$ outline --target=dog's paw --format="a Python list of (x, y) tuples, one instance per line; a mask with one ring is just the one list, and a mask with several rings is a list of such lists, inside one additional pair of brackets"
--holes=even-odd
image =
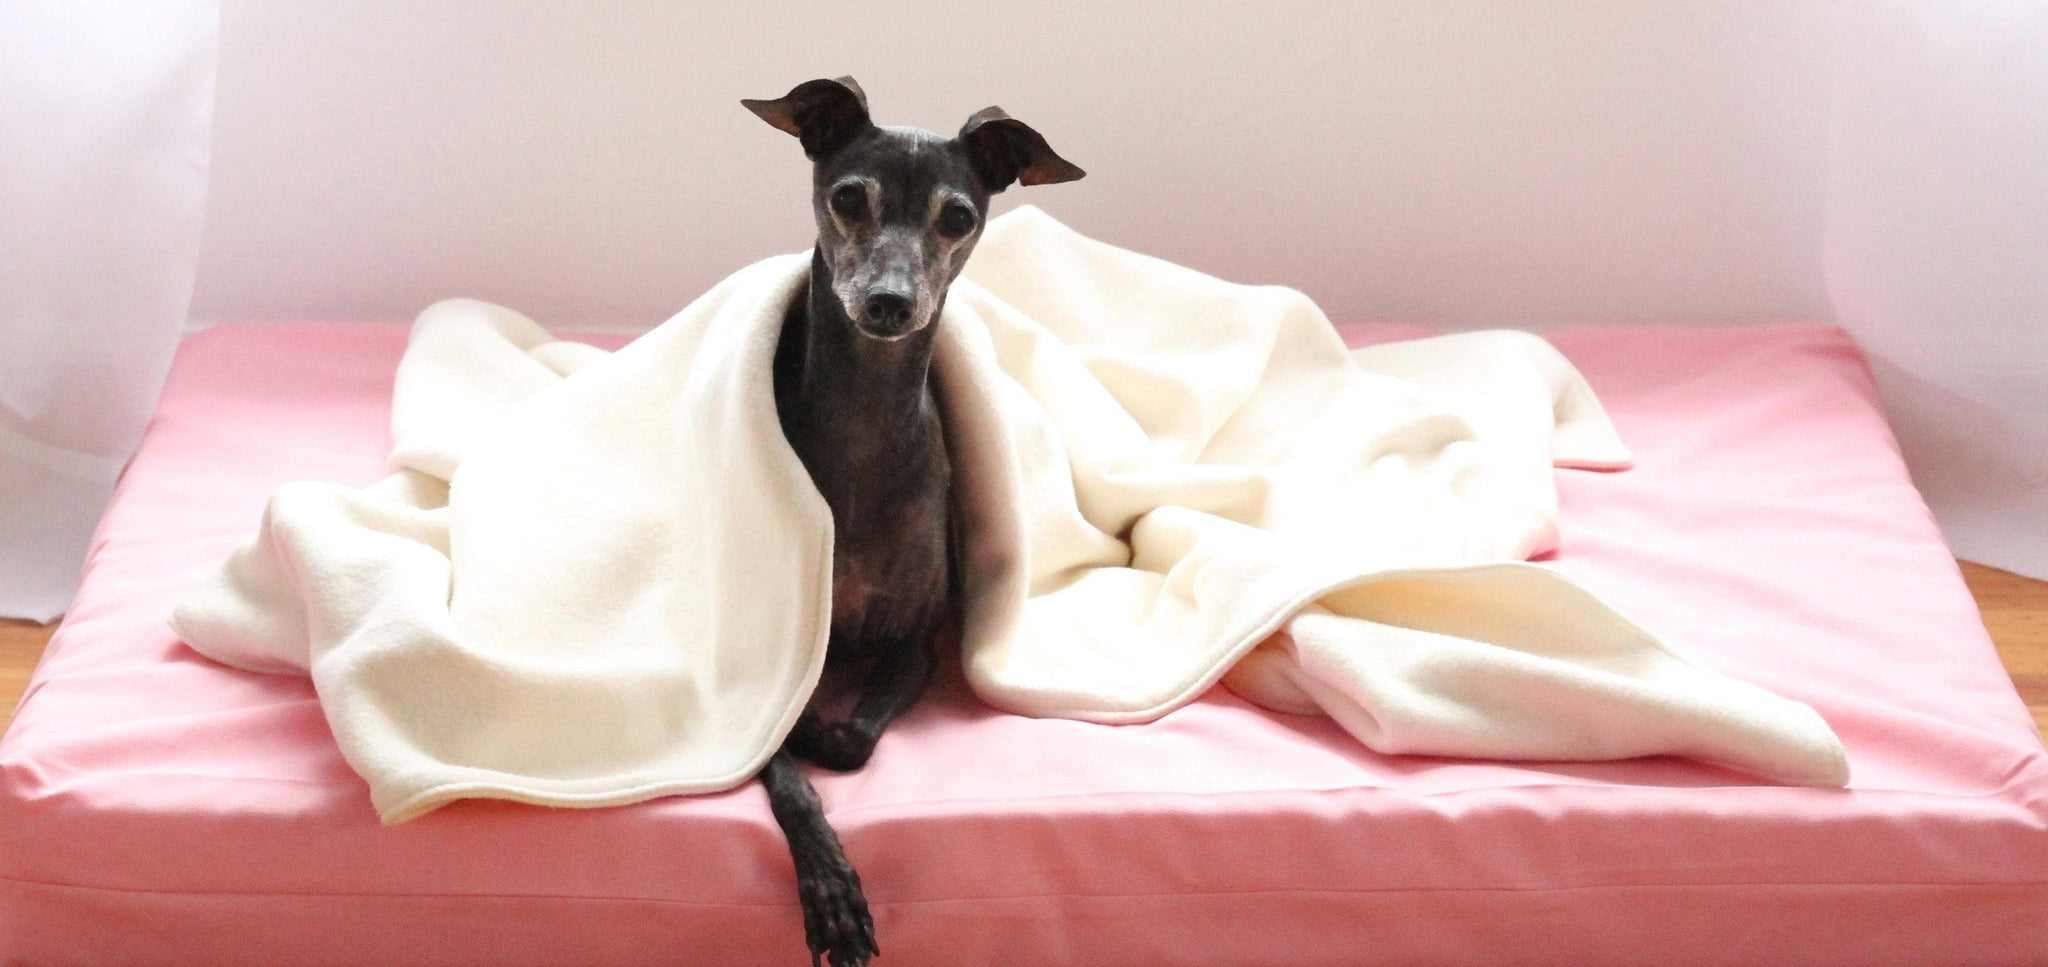
[(835, 771), (854, 771), (864, 766), (873, 751), (874, 742), (851, 722), (827, 723), (808, 713), (801, 717), (787, 739), (788, 748), (798, 758)]
[(799, 895), (804, 917), (807, 944), (812, 956), (813, 967), (828, 962), (833, 967), (865, 967), (879, 952), (872, 921), (857, 873), (847, 864), (841, 861), (810, 874), (799, 873)]

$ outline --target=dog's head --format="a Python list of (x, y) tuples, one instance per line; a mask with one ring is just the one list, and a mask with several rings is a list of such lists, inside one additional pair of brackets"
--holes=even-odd
[(1035, 130), (994, 107), (978, 112), (950, 139), (917, 128), (878, 126), (871, 122), (864, 94), (851, 77), (808, 81), (775, 100), (742, 100), (742, 104), (775, 127), (797, 137), (814, 165), (813, 206), (818, 228), (818, 250), (831, 274), (833, 294), (862, 333), (880, 339), (899, 339), (929, 325), (980, 236), (991, 196), (1014, 184), (1046, 184), (1077, 180), (1086, 173), (1058, 156)]

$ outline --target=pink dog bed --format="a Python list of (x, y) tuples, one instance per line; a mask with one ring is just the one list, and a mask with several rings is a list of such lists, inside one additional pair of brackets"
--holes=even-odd
[[(868, 769), (817, 783), (871, 896), (886, 964), (2024, 963), (2048, 959), (2048, 758), (1896, 453), (1859, 352), (1838, 329), (1578, 329), (1553, 335), (1602, 395), (1640, 461), (1625, 474), (1561, 471), (1564, 544), (1552, 563), (1702, 660), (1818, 708), (1846, 741), (1854, 774), (1848, 791), (1775, 787), (1684, 760), (1518, 765), (1373, 755), (1326, 720), (1266, 714), (1220, 691), (1151, 725), (1116, 727), (1012, 717), (979, 706), (953, 676), (885, 739)], [(169, 606), (252, 525), (272, 487), (299, 478), (364, 484), (382, 475), (390, 381), (406, 332), (383, 324), (211, 329), (183, 346), (156, 420), (103, 525), (80, 593), (0, 750), (0, 953), (13, 962), (85, 964), (799, 964), (805, 960), (790, 863), (760, 788), (582, 812), (468, 801), (395, 828), (378, 825), (361, 782), (340, 759), (308, 682), (218, 667), (181, 645), (164, 624)], [(1383, 327), (1352, 331), (1358, 342), (1417, 334)]]

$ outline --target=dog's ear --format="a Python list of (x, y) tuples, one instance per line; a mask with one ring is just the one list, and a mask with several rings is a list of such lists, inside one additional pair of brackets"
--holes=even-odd
[(799, 84), (783, 97), (772, 100), (742, 99), (741, 104), (771, 125), (800, 139), (807, 157), (816, 161), (837, 150), (872, 125), (864, 93), (851, 76), (832, 79), (818, 79)]
[(989, 107), (970, 116), (957, 137), (967, 149), (971, 162), (991, 193), (1001, 192), (1014, 181), (1027, 186), (1075, 181), (1085, 176), (1084, 171), (1056, 154), (1041, 135), (1025, 123), (1009, 116), (1000, 107)]

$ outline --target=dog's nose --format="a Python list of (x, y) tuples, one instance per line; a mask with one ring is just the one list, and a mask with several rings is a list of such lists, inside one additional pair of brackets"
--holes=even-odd
[(903, 330), (908, 325), (911, 309), (911, 300), (903, 295), (887, 291), (869, 293), (863, 307), (865, 321), (872, 327), (887, 331)]

